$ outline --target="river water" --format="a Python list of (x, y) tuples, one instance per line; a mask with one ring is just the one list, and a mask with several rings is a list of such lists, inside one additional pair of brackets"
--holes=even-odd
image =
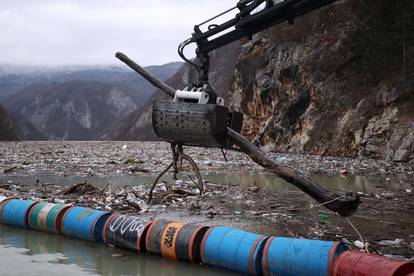
[(126, 251), (113, 248), (100, 244), (69, 238), (61, 235), (49, 234), (41, 232), (16, 228), (0, 224), (0, 275), (66, 275), (70, 276), (79, 275), (146, 275), (175, 276), (196, 275), (203, 276), (226, 275), (237, 275), (231, 272), (219, 269), (182, 262), (172, 262), (156, 256), (140, 256), (131, 251)]

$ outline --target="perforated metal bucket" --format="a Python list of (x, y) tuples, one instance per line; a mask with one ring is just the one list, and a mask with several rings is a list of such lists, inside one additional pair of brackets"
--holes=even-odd
[(226, 147), (226, 135), (228, 119), (228, 109), (222, 106), (218, 106), (214, 104), (201, 104), (182, 102), (157, 101), (153, 103), (152, 121), (154, 130), (157, 136), (168, 142), (192, 146), (211, 147)]

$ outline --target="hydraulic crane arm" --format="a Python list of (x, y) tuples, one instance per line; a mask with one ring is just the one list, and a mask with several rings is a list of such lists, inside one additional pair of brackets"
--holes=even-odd
[[(195, 162), (187, 155), (183, 154), (183, 146), (214, 147), (236, 149), (245, 153), (250, 156), (252, 160), (270, 172), (278, 176), (297, 187), (327, 208), (343, 216), (350, 216), (357, 210), (360, 200), (358, 196), (352, 194), (338, 195), (322, 187), (311, 179), (293, 168), (277, 162), (272, 158), (267, 157), (265, 153), (251, 143), (240, 134), (242, 126), (242, 114), (234, 111), (230, 112), (221, 99), (209, 88), (208, 81), (209, 52), (241, 38), (246, 36), (248, 37), (273, 25), (286, 21), (293, 22), (294, 18), (335, 1), (336, 0), (240, 0), (235, 7), (195, 26), (193, 36), (179, 45), (179, 53), (182, 58), (196, 67), (199, 73), (198, 84), (190, 90), (175, 90), (153, 76), (122, 53), (117, 53), (116, 56), (154, 85), (173, 98), (173, 101), (162, 101), (154, 102), (152, 109), (152, 123), (157, 136), (172, 144), (173, 161), (156, 179), (150, 192), (149, 198), (153, 197), (152, 192), (160, 177), (170, 169), (174, 168), (174, 177), (178, 172), (178, 164), (184, 159), (191, 163), (197, 176), (200, 193), (203, 189), (203, 183)], [(210, 24), (205, 32), (201, 31), (201, 26), (235, 9), (239, 11), (235, 17), (220, 25)], [(191, 43), (197, 43), (197, 58), (195, 62), (188, 60), (183, 53), (184, 47)]]
[[(178, 50), (179, 54), (183, 59), (197, 68), (199, 78), (197, 87), (202, 87), (208, 84), (209, 58), (209, 52), (210, 52), (232, 42), (244, 37), (251, 38), (252, 35), (268, 28), (286, 21), (293, 23), (295, 18), (332, 3), (337, 0), (240, 0), (236, 6), (214, 17), (199, 24), (194, 27), (194, 32), (191, 37), (179, 45)], [(239, 11), (234, 18), (219, 25), (215, 24), (208, 25), (207, 30), (203, 32), (200, 27), (229, 12), (237, 9)], [(184, 55), (184, 48), (191, 43), (197, 43), (196, 62), (189, 61)]]

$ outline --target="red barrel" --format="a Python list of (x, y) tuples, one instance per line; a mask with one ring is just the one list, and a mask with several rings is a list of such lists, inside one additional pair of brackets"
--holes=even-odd
[(127, 216), (120, 214), (113, 214), (107, 221), (104, 226), (102, 235), (105, 243), (111, 245), (122, 248), (135, 250), (139, 252), (146, 252), (145, 243), (145, 237), (147, 232), (153, 221), (146, 221), (134, 216)]
[(410, 262), (404, 262), (373, 254), (369, 254), (354, 250), (352, 251), (347, 251), (338, 256), (336, 259), (334, 267), (334, 276), (402, 276), (406, 276), (414, 273), (414, 263)]

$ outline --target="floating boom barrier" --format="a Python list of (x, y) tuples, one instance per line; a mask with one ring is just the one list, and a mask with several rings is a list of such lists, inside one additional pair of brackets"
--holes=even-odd
[(414, 263), (401, 261), (373, 254), (369, 254), (354, 250), (348, 250), (347, 246), (341, 242), (337, 242), (279, 237), (271, 237), (224, 226), (209, 226), (165, 220), (150, 221), (138, 217), (100, 211), (88, 208), (68, 205), (17, 199), (4, 196), (0, 194), (0, 222), (7, 225), (65, 235), (85, 240), (104, 243), (108, 245), (135, 251), (139, 254), (155, 254), (171, 260), (179, 260), (219, 267), (251, 275), (306, 276), (399, 276), (414, 275)]

